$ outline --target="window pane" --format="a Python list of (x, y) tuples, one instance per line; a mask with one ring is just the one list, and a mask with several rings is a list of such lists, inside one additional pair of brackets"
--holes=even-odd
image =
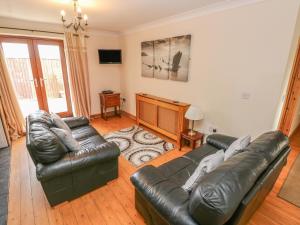
[(31, 65), (28, 48), (27, 44), (19, 43), (7, 43), (3, 42), (2, 45), (4, 53), (5, 59), (8, 69), (14, 88), (16, 95), (22, 111), (24, 117), (28, 116), (30, 113), (34, 112), (39, 109), (39, 107), (35, 89), (35, 85), (33, 77)]
[(49, 111), (57, 113), (69, 111), (67, 109), (67, 104), (64, 84), (59, 47), (60, 46), (52, 45), (38, 45), (38, 49), (41, 63), (44, 81), (43, 83), (45, 86), (48, 103)]

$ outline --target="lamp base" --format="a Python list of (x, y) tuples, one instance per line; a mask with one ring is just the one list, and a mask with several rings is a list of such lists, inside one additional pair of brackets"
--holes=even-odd
[(190, 131), (189, 129), (188, 135), (193, 136), (197, 133), (195, 131), (191, 129)]

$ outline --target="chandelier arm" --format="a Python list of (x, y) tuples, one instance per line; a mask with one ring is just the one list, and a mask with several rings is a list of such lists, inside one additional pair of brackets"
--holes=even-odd
[(83, 31), (85, 31), (84, 27), (80, 24), (79, 25), (80, 29)]
[(67, 28), (68, 29), (73, 25), (72, 21), (70, 24), (64, 26)]
[[(71, 28), (76, 32), (79, 30), (85, 31), (85, 26), (86, 28), (88, 24), (87, 21), (87, 17), (85, 14), (86, 19), (84, 18), (82, 16), (81, 8), (79, 7), (78, 0), (73, 0), (74, 14), (72, 21), (68, 24), (66, 24), (66, 20), (64, 16), (65, 14), (66, 13), (62, 14), (61, 20), (63, 24), (64, 27), (68, 29)], [(80, 22), (84, 19), (84, 24), (83, 24)]]

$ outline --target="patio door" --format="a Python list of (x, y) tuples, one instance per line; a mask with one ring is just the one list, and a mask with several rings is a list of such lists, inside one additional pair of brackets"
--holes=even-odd
[(1, 36), (0, 39), (9, 73), (24, 117), (33, 112), (39, 109), (60, 114), (62, 116), (72, 116), (72, 109), (67, 75), (66, 64), (63, 45), (63, 41), (57, 40), (30, 38), (24, 37), (20, 38), (4, 36)]

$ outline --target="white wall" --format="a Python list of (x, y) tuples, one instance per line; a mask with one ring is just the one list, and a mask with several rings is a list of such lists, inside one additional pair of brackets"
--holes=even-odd
[[(135, 115), (135, 92), (144, 92), (197, 105), (204, 111), (206, 118), (202, 124), (198, 124), (198, 128), (207, 132), (207, 126), (211, 124), (217, 127), (219, 132), (235, 135), (250, 134), (255, 136), (272, 128), (281, 92), (281, 87), (284, 80), (287, 62), (299, 5), (299, 0), (284, 1), (280, 0), (268, 0), (249, 5), (201, 16), (187, 20), (127, 34), (122, 39), (124, 54), (123, 74), (121, 78), (121, 87), (123, 95), (128, 99), (124, 110)], [(141, 77), (141, 42), (180, 35), (192, 34), (191, 58), (189, 79), (188, 83), (160, 80)], [(241, 98), (244, 93), (250, 94), (250, 98), (246, 100)]]
[(120, 49), (119, 36), (105, 35), (107, 36), (101, 35), (96, 35), (98, 36), (92, 35), (88, 40), (87, 45), (87, 49), (90, 78), (91, 100), (91, 110), (92, 114), (96, 114), (100, 113), (100, 105), (98, 93), (106, 89), (110, 89), (115, 91), (120, 92), (120, 83), (121, 65), (99, 64), (98, 49)]
[[(99, 65), (98, 49), (102, 48), (105, 49), (111, 49), (120, 48), (120, 39), (118, 34), (114, 33), (98, 31), (92, 31), (94, 30), (88, 32), (90, 37), (87, 40), (87, 45), (88, 63), (90, 75), (90, 81), (91, 107), (91, 113), (96, 114), (100, 113), (100, 106), (99, 102), (98, 93), (104, 89), (111, 89), (116, 91), (120, 91), (120, 65)], [(51, 31), (58, 32), (62, 32), (62, 26), (55, 24), (40, 23), (20, 20), (11, 19), (0, 17), (0, 26), (10, 27), (14, 27), (30, 29)], [(15, 30), (1, 29), (0, 27), (0, 34), (8, 34), (43, 37), (50, 38), (64, 39), (64, 36), (59, 34), (54, 34), (35, 32), (21, 31)]]

